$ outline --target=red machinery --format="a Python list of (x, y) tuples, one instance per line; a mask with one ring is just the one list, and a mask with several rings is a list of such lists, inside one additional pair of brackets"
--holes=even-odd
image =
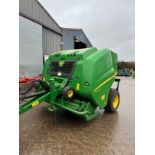
[(19, 78), (19, 84), (23, 84), (30, 83), (33, 81), (37, 80), (41, 80), (41, 77), (21, 77), (23, 78)]

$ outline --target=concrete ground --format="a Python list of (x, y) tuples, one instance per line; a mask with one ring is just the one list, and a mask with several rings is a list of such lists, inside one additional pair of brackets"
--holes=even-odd
[(19, 142), (20, 150), (20, 155), (71, 155), (75, 154), (85, 155), (89, 154), (94, 155), (133, 155), (135, 150), (135, 109), (134, 111), (135, 104), (134, 100), (135, 92), (135, 83), (134, 79), (130, 78), (121, 78), (120, 89), (121, 100), (119, 108), (117, 113), (110, 114), (100, 111), (99, 117), (94, 120), (90, 122), (86, 122), (82, 119), (71, 114), (65, 111), (60, 110), (52, 113), (47, 110), (48, 105), (46, 104), (41, 105), (20, 116), (20, 144)]

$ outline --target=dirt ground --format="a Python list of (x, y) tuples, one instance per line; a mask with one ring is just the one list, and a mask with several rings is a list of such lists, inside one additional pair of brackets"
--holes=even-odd
[(65, 111), (60, 110), (52, 113), (46, 110), (48, 106), (46, 103), (39, 106), (20, 116), (20, 128), (20, 134), (19, 132), (20, 140), (19, 144), (20, 148), (20, 155), (74, 155), (78, 154), (83, 155), (91, 154), (89, 155), (133, 155), (135, 150), (135, 104), (134, 100), (135, 94), (135, 82), (133, 78), (121, 78), (120, 87), (120, 91), (121, 99), (119, 108), (117, 113), (109, 114), (103, 111), (99, 111), (100, 113), (99, 117), (90, 122), (85, 122), (84, 120)]

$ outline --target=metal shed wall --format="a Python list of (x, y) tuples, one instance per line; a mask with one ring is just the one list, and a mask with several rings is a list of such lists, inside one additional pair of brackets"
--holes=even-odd
[(43, 50), (43, 55), (48, 55), (54, 52), (62, 50), (61, 49), (61, 36), (56, 34), (57, 33), (54, 33), (51, 31), (43, 27), (42, 30), (42, 35), (43, 33), (42, 38), (43, 36), (42, 40)]
[(19, 0), (19, 14), (41, 24), (42, 25), (56, 32), (56, 33), (60, 33), (61, 35), (61, 29), (60, 27), (56, 22), (49, 14), (40, 3), (36, 0)]
[(31, 21), (26, 18), (20, 16), (19, 19), (19, 73), (20, 77), (26, 76), (29, 77), (33, 76), (37, 76), (42, 73), (43, 63), (42, 43), (42, 26), (36, 23)]
[(82, 42), (86, 44), (88, 48), (89, 47), (92, 47), (92, 45), (85, 34), (82, 29), (74, 29), (66, 28), (62, 28), (62, 39), (63, 45), (62, 49), (65, 50), (70, 49), (74, 49), (74, 37), (75, 37), (81, 41)]

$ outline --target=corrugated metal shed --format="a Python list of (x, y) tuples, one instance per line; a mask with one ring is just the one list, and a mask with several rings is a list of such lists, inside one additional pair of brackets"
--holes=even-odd
[(85, 34), (82, 29), (65, 28), (64, 28), (62, 28), (62, 36), (63, 48), (62, 48), (63, 50), (70, 49), (74, 49), (74, 38), (76, 38), (87, 45), (87, 47), (92, 47), (92, 45), (89, 40)]
[(44, 8), (39, 2), (38, 0), (19, 0), (19, 14), (24, 17), (32, 21), (41, 25), (42, 27), (42, 47), (43, 55), (48, 55), (52, 53), (53, 52), (59, 51), (61, 50), (61, 46), (62, 30), (60, 26), (57, 23)]
[[(90, 42), (85, 34), (82, 29), (62, 28), (61, 28), (40, 3), (38, 0), (19, 0), (19, 9), (20, 21), (19, 19), (20, 25), (20, 52), (20, 70), (22, 75), (33, 76), (31, 75), (36, 75), (40, 74), (43, 66), (43, 59), (52, 53), (55, 52), (67, 49), (82, 48), (88, 47), (92, 47), (91, 43)], [(25, 59), (25, 61), (22, 60)], [(38, 33), (35, 32), (37, 31)]]
[(54, 33), (51, 31), (43, 27), (42, 32), (43, 33), (42, 38), (43, 36), (42, 41), (43, 48), (42, 46), (43, 50), (43, 55), (48, 55), (52, 53), (53, 52), (60, 51), (61, 49), (61, 36), (56, 34), (57, 33)]
[(56, 33), (62, 34), (61, 33), (61, 29), (60, 27), (56, 22), (49, 14), (40, 3), (36, 0), (19, 0), (19, 14), (34, 21), (39, 24), (50, 29)]

